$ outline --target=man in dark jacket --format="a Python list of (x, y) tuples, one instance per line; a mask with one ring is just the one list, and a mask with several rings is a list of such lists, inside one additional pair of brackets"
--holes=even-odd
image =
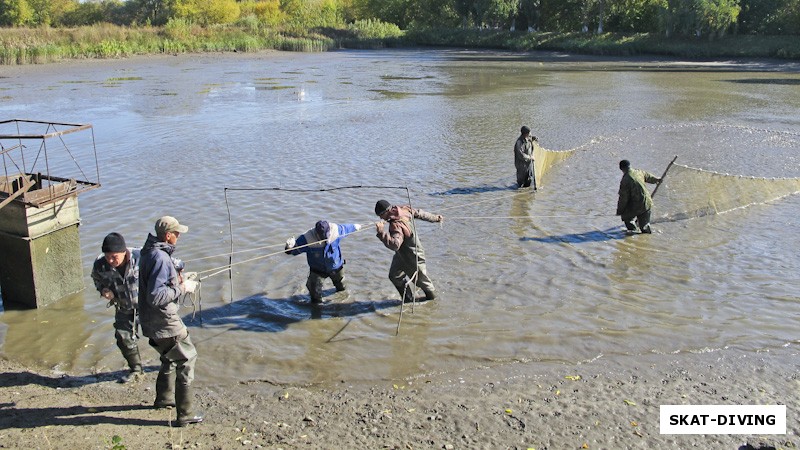
[(624, 174), (620, 182), (619, 195), (616, 215), (620, 216), (628, 231), (633, 232), (637, 231), (637, 226), (633, 222), (634, 218), (638, 224), (638, 229), (643, 233), (651, 233), (650, 219), (653, 203), (651, 195), (645, 183), (657, 184), (662, 180), (646, 171), (631, 168), (629, 160), (621, 160), (618, 167)]
[(417, 209), (412, 209), (409, 205), (401, 206), (394, 206), (385, 200), (381, 200), (376, 203), (375, 212), (380, 218), (388, 222), (388, 227), (382, 221), (376, 224), (377, 236), (388, 249), (395, 251), (389, 271), (389, 278), (400, 294), (403, 301), (408, 302), (414, 300), (414, 289), (410, 285), (414, 284), (422, 289), (426, 296), (426, 300), (434, 300), (436, 296), (434, 286), (427, 273), (424, 249), (415, 232), (414, 218), (430, 222), (443, 222), (443, 216), (433, 214)]
[(521, 133), (514, 145), (514, 155), (516, 174), (517, 188), (528, 187), (533, 183), (534, 190), (536, 190), (536, 185), (534, 169), (534, 146), (533, 142), (538, 139), (530, 135), (531, 131), (529, 127), (523, 126), (521, 129)]
[(314, 228), (299, 236), (286, 241), (285, 254), (296, 255), (306, 253), (307, 261), (309, 268), (309, 273), (306, 285), (309, 291), (312, 304), (322, 304), (322, 284), (324, 279), (331, 278), (337, 292), (346, 290), (344, 268), (345, 261), (342, 256), (339, 244), (341, 238), (360, 229), (360, 224), (337, 224), (326, 221), (318, 221)]
[(173, 216), (163, 216), (155, 222), (155, 235), (149, 235), (141, 251), (139, 274), (139, 303), (143, 334), (149, 338), (149, 343), (160, 353), (161, 365), (156, 383), (156, 398), (154, 406), (158, 408), (177, 407), (177, 425), (182, 427), (192, 423), (203, 422), (203, 415), (195, 415), (192, 411), (192, 397), (190, 387), (194, 377), (194, 370), (197, 354), (186, 327), (178, 313), (178, 300), (184, 293), (193, 292), (196, 287), (196, 282), (191, 280), (181, 280), (171, 257), (180, 234), (188, 232), (188, 227), (180, 224)]
[(114, 324), (116, 343), (127, 363), (130, 371), (119, 382), (137, 381), (144, 375), (137, 341), (139, 325), (137, 316), (140, 249), (127, 247), (123, 235), (113, 232), (104, 237), (101, 248), (102, 252), (96, 259), (92, 267), (91, 277), (97, 290), (104, 299), (108, 301), (108, 306), (115, 306), (115, 319)]

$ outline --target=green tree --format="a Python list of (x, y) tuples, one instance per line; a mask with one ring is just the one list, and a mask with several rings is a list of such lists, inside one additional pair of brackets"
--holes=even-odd
[(606, 31), (625, 32), (659, 32), (658, 21), (659, 1), (655, 0), (607, 0), (608, 6), (608, 13), (606, 23)]
[(697, 0), (696, 8), (700, 30), (707, 32), (710, 38), (722, 36), (728, 29), (732, 25), (736, 22), (741, 9), (739, 4), (739, 0)]
[(474, 22), (473, 13), (474, 15), (473, 0), (453, 0), (453, 8), (459, 19), (463, 28), (467, 27)]
[(34, 12), (33, 10), (26, 0), (0, 0), (0, 25), (9, 26), (27, 26), (33, 24), (34, 20)]
[(243, 17), (252, 15), (256, 17), (259, 22), (272, 26), (277, 26), (282, 22), (284, 17), (280, 7), (280, 0), (262, 0), (254, 1), (250, 0), (239, 3), (240, 9), (240, 16)]
[(232, 23), (239, 18), (240, 10), (238, 3), (234, 0), (176, 0), (173, 9), (173, 17), (187, 20), (192, 23), (203, 25), (222, 24)]
[(798, 34), (800, 30), (800, 0), (741, 0), (741, 10), (737, 23), (739, 32), (749, 34), (764, 34), (768, 35), (787, 34)]
[(577, 31), (582, 27), (581, 12), (583, 4), (583, 0), (541, 0), (540, 17), (541, 29), (544, 31)]
[(164, 25), (173, 15), (173, 8), (176, 0), (128, 0), (129, 14), (133, 23), (153, 25)]
[(477, 23), (494, 27), (510, 26), (511, 21), (517, 12), (519, 4), (518, 0), (474, 0), (473, 7)]
[(673, 33), (685, 36), (700, 36), (707, 33), (710, 38), (721, 35), (737, 20), (740, 11), (739, 0), (661, 0), (662, 12), (661, 16), (663, 29), (668, 37)]
[(520, 28), (525, 29), (530, 28), (535, 30), (539, 28), (539, 20), (540, 0), (519, 0), (518, 13), (518, 20), (516, 24)]
[(70, 27), (91, 25), (99, 22), (108, 21), (104, 13), (103, 5), (99, 3), (89, 2), (84, 2), (77, 5), (77, 6), (74, 10), (64, 13), (60, 20), (61, 25)]

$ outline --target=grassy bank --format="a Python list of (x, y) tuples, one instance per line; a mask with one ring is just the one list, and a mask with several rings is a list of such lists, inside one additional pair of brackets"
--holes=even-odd
[(711, 40), (704, 38), (695, 39), (677, 38), (668, 39), (664, 37), (647, 34), (629, 34), (607, 33), (600, 35), (594, 35), (579, 33), (541, 33), (513, 32), (494, 30), (426, 30), (408, 32), (405, 36), (406, 44), (502, 49), (519, 51), (534, 50), (552, 50), (580, 54), (624, 56), (649, 55), (658, 55), (688, 58), (765, 58), (800, 59), (800, 39), (796, 36), (727, 36)]
[(292, 51), (326, 51), (337, 47), (335, 40), (320, 34), (291, 35), (271, 30), (250, 30), (242, 28), (208, 29), (188, 25), (157, 28), (147, 27), (129, 28), (110, 25), (94, 25), (96, 26), (67, 29), (46, 28), (36, 29), (0, 29), (0, 64), (38, 64), (70, 59), (93, 58), (115, 58), (147, 54), (164, 54), (198, 52), (238, 51), (247, 52), (269, 49)]
[(534, 33), (493, 30), (422, 30), (402, 32), (393, 25), (364, 21), (342, 29), (278, 30), (248, 24), (215, 28), (204, 28), (176, 20), (164, 27), (121, 27), (107, 24), (76, 28), (0, 28), (0, 64), (34, 64), (85, 58), (117, 58), (135, 55), (233, 51), (248, 52), (271, 49), (289, 51), (325, 51), (340, 48), (366, 48), (432, 46), (503, 49), (519, 51), (552, 50), (581, 54), (627, 56), (644, 55), (658, 55), (688, 58), (715, 58), (719, 57), (800, 59), (800, 40), (795, 36), (729, 36), (713, 40), (703, 39), (668, 39), (647, 34), (626, 35), (610, 33), (599, 35), (575, 33)]

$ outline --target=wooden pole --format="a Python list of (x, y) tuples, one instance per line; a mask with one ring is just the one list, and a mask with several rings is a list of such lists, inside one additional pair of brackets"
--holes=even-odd
[(654, 189), (654, 190), (651, 195), (651, 197), (655, 196), (656, 192), (657, 192), (667, 173), (674, 163), (677, 158), (677, 154), (669, 164), (663, 173), (662, 176)]

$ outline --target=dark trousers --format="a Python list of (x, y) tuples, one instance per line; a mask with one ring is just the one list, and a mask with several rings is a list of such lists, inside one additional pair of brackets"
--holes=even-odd
[(337, 291), (344, 291), (346, 288), (344, 266), (342, 267), (328, 274), (314, 271), (310, 271), (307, 281), (306, 286), (308, 288), (310, 297), (312, 302), (318, 303), (322, 301), (323, 280), (330, 277)]
[(123, 310), (117, 309), (115, 313), (115, 320), (114, 324), (116, 343), (122, 354), (128, 363), (130, 370), (141, 372), (142, 370), (140, 355), (137, 342), (138, 336), (138, 318), (135, 310)]
[(634, 218), (638, 225), (639, 230), (644, 233), (650, 233), (650, 224), (651, 210), (648, 209), (644, 212), (640, 214), (633, 216), (626, 215), (621, 217), (625, 225), (627, 230), (632, 231), (637, 231), (637, 225), (633, 223)]
[(156, 405), (176, 405), (179, 419), (192, 416), (192, 398), (190, 392), (190, 387), (194, 377), (194, 368), (197, 357), (197, 352), (187, 331), (184, 336), (178, 336), (160, 339), (149, 339), (150, 345), (158, 351), (160, 355), (161, 365), (156, 382)]

